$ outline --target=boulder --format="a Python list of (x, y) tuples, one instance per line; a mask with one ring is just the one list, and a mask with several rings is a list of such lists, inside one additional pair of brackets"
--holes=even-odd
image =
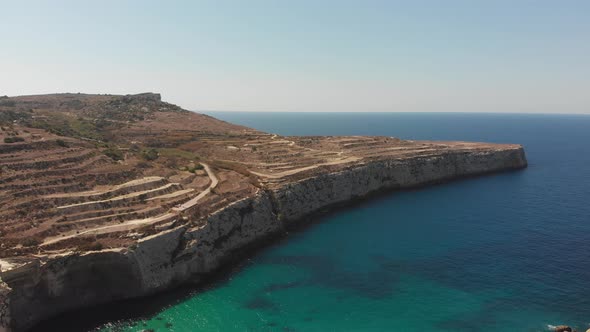
[(556, 326), (554, 330), (556, 332), (572, 332), (572, 331), (571, 327), (564, 325), (558, 325), (560, 326)]

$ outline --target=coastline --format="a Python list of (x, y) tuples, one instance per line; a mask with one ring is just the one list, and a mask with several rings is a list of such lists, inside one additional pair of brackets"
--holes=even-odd
[[(285, 185), (273, 191), (261, 191), (255, 196), (235, 202), (210, 215), (204, 224), (195, 227), (181, 226), (141, 240), (136, 249), (115, 249), (57, 257), (45, 263), (29, 266), (18, 273), (3, 276), (12, 289), (4, 298), (8, 300), (0, 310), (6, 331), (18, 331), (27, 329), (43, 319), (82, 306), (87, 306), (150, 295), (182, 284), (188, 281), (197, 282), (206, 280), (208, 276), (238, 259), (251, 248), (272, 242), (277, 235), (294, 226), (300, 225), (311, 215), (336, 208), (349, 202), (367, 198), (379, 192), (414, 188), (471, 176), (523, 168), (528, 166), (522, 146), (511, 147), (483, 152), (455, 152), (442, 156), (427, 158), (416, 157), (404, 160), (382, 160), (354, 166), (336, 173), (326, 173)], [(83, 290), (81, 295), (75, 290)], [(97, 280), (97, 274), (103, 278)]]

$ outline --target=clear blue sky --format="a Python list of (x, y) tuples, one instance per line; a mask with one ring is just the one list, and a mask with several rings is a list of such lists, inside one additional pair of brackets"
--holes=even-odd
[(60, 92), (110, 93), (124, 94), (150, 91), (162, 93), (164, 99), (193, 110), (328, 111), (426, 111), (590, 113), (590, 1), (544, 0), (386, 1), (302, 1), (108, 1), (0, 1), (0, 96)]

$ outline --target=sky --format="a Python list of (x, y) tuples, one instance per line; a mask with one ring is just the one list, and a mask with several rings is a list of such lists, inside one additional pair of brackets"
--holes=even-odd
[(435, 0), (381, 1), (371, 0), (223, 1), (131, 1), (119, 0), (79, 1), (50, 0), (44, 1), (0, 0), (0, 95), (19, 95), (67, 92), (130, 94), (150, 91), (161, 93), (164, 100), (192, 110), (266, 111), (483, 112), (590, 113), (590, 0), (544, 0)]

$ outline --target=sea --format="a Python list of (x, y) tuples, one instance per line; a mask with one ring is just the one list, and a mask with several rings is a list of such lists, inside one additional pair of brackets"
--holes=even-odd
[(219, 119), (282, 135), (383, 135), (415, 140), (459, 140), (523, 144), (529, 163), (527, 169), (467, 179), (419, 189), (385, 194), (317, 218), (309, 225), (258, 251), (241, 263), (201, 287), (185, 287), (148, 298), (97, 307), (63, 315), (39, 326), (39, 330), (82, 331), (303, 331), (509, 332), (550, 331), (552, 326), (566, 324), (583, 331), (590, 328), (590, 115), (435, 113), (320, 113), (206, 112)]

